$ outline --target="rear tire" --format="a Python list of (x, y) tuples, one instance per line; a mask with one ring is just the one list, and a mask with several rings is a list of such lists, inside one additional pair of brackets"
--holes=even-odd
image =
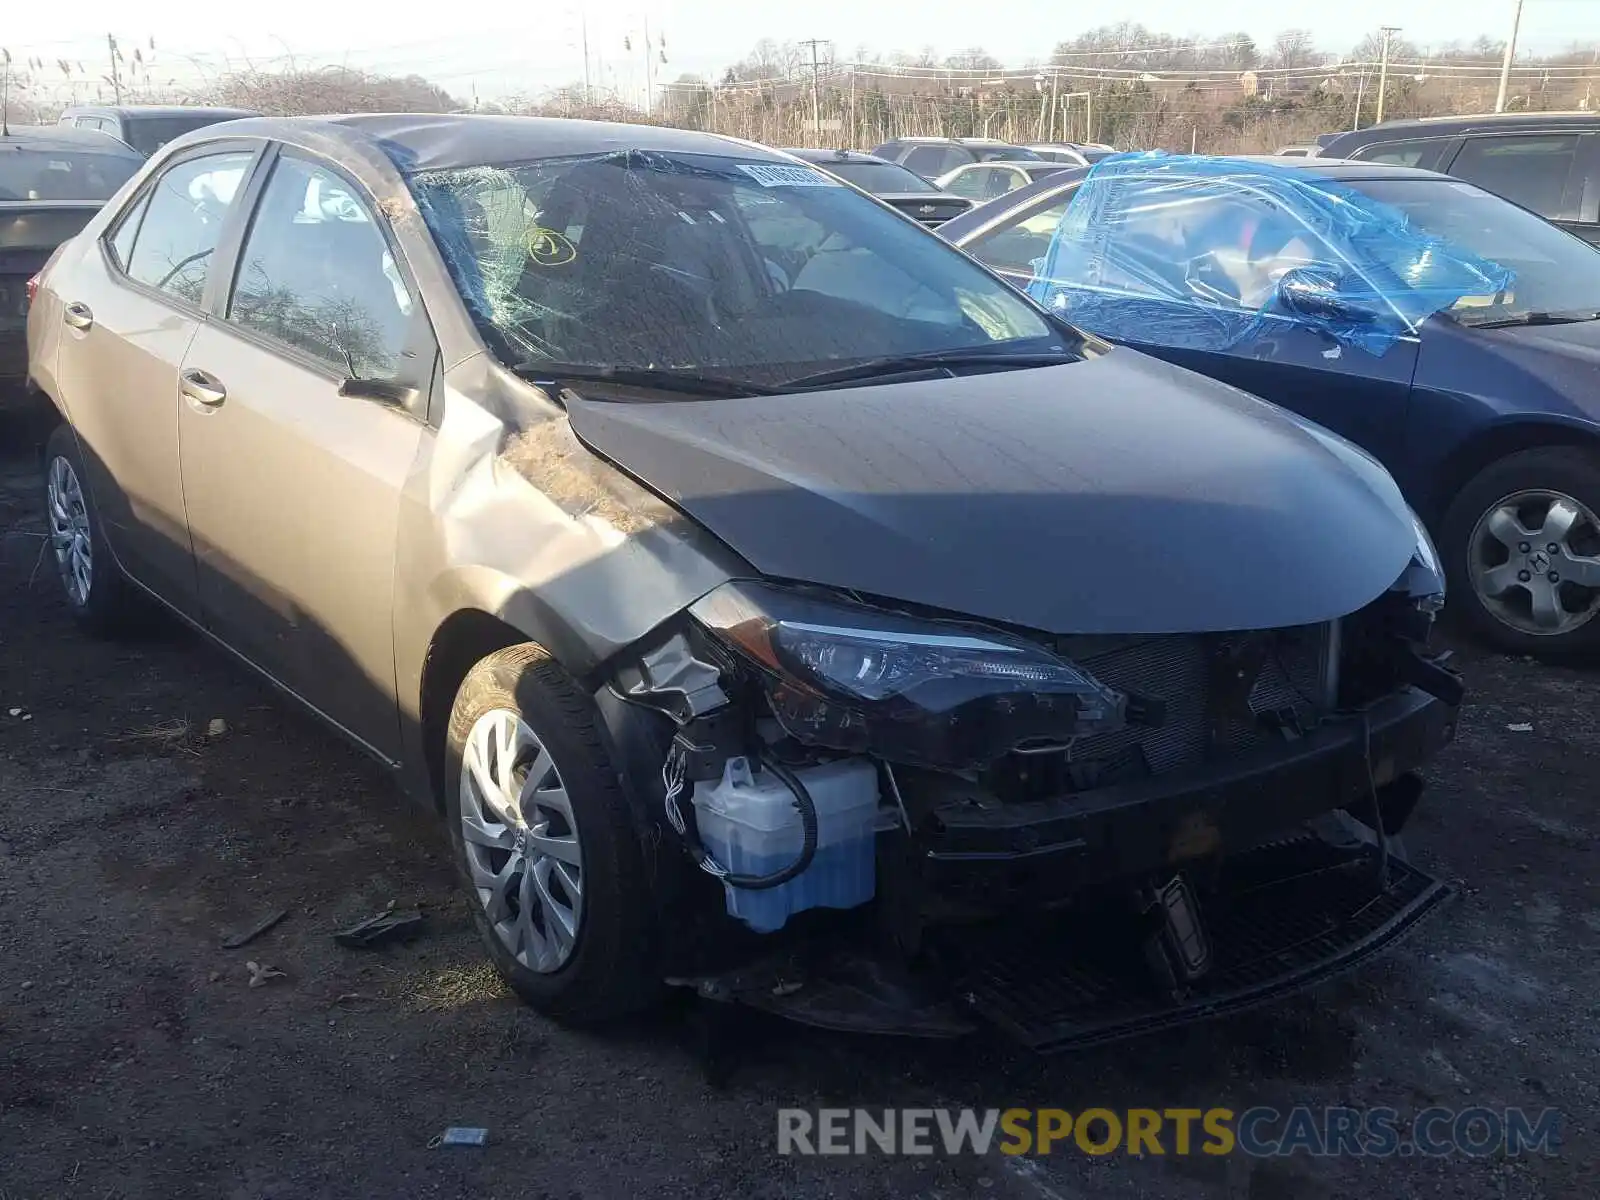
[(53, 565), (69, 611), (81, 627), (98, 637), (116, 636), (130, 631), (137, 623), (137, 602), (104, 537), (101, 522), (91, 496), (76, 434), (68, 424), (59, 424), (47, 439), (44, 454), (45, 503), (50, 532), (44, 553)]
[(458, 867), (462, 871), (475, 924), (499, 973), (523, 999), (553, 1018), (575, 1026), (604, 1022), (649, 1006), (663, 990), (655, 959), (656, 915), (630, 810), (596, 728), (597, 714), (591, 701), (543, 648), (528, 643), (498, 651), (474, 665), (458, 691), (447, 733), (447, 816)]
[[(1518, 452), (1489, 465), (1460, 489), (1441, 523), (1440, 548), (1448, 578), (1448, 609), (1482, 639), (1505, 652), (1555, 658), (1600, 652), (1600, 454), (1573, 446), (1550, 446)], [(1578, 586), (1580, 576), (1595, 586)]]

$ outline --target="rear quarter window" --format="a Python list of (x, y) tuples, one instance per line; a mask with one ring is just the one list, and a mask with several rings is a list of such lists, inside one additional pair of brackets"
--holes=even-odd
[(1374, 143), (1360, 147), (1350, 153), (1347, 157), (1360, 161), (1425, 169), (1437, 169), (1445, 148), (1453, 143), (1453, 139), (1436, 138)]

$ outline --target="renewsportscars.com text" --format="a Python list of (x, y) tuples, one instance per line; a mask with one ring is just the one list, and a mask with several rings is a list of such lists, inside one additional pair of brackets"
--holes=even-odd
[(983, 1155), (995, 1150), (1008, 1156), (1057, 1153), (1157, 1155), (1341, 1156), (1386, 1157), (1555, 1153), (1559, 1146), (1560, 1115), (1555, 1109), (1427, 1108), (1407, 1118), (1393, 1108), (1297, 1107), (1285, 1110), (1262, 1106), (1236, 1111), (1228, 1108), (1040, 1109), (783, 1109), (778, 1112), (777, 1149), (781, 1155)]

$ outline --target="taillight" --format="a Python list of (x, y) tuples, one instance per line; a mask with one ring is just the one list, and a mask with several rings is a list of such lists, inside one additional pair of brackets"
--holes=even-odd
[(25, 293), (27, 301), (31, 305), (35, 300), (40, 284), (41, 275), (36, 273), (26, 281), (25, 288)]

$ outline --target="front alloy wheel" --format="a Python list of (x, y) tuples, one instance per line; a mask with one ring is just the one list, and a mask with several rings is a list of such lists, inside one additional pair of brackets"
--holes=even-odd
[(568, 797), (551, 755), (517, 711), (496, 708), (479, 716), (467, 736), (460, 779), (460, 824), (466, 862), (473, 888), (496, 936), (519, 965), (540, 973), (555, 972), (569, 960), (580, 934), (583, 917), (583, 854)]
[(1600, 521), (1586, 505), (1568, 494), (1548, 489), (1525, 489), (1504, 497), (1480, 517), (1470, 537), (1470, 578), (1475, 592), (1486, 609), (1511, 629), (1533, 637), (1558, 637), (1572, 633), (1591, 621), (1600, 609)]
[(458, 689), (446, 734), (445, 813), (476, 928), (498, 972), (522, 997), (542, 1011), (571, 1024), (597, 1024), (648, 1005), (662, 991), (657, 902), (637, 817), (622, 789), (593, 701), (542, 647), (524, 643), (492, 653), (472, 667)]

